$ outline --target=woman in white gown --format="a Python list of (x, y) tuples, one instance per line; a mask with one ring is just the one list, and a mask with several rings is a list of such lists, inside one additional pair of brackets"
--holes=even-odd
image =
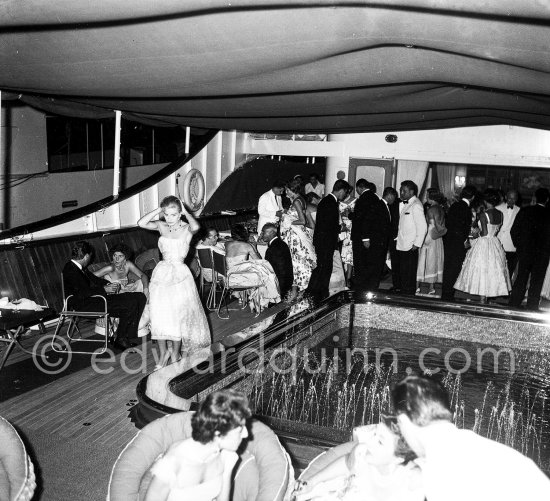
[(279, 303), (281, 300), (278, 281), (271, 264), (260, 256), (254, 244), (251, 243), (248, 231), (244, 225), (238, 223), (232, 227), (231, 232), (232, 241), (228, 241), (225, 246), (227, 270), (229, 286), (248, 287), (253, 287), (248, 296), (249, 305), (251, 310), (259, 314), (263, 308), (272, 303)]
[(443, 282), (444, 253), (442, 237), (446, 234), (445, 221), (445, 214), (443, 206), (445, 203), (445, 197), (436, 189), (429, 189), (427, 199), (429, 206), (426, 214), (426, 218), (428, 225), (428, 231), (424, 242), (419, 252), (417, 271), (417, 278), (418, 286), (417, 293), (420, 292), (420, 283), (429, 283), (428, 295), (435, 295), (435, 284)]
[(496, 236), (502, 224), (503, 217), (501, 212), (494, 207), (500, 202), (497, 190), (487, 189), (484, 194), (485, 209), (483, 205), (479, 208), (478, 214), (479, 238), (474, 239), (464, 262), (462, 269), (456, 282), (454, 288), (470, 294), (481, 296), (483, 302), (488, 297), (507, 296), (511, 289), (511, 285), (507, 267), (505, 252), (500, 241)]
[[(150, 285), (150, 313), (152, 338), (158, 341), (160, 352), (159, 362), (156, 369), (168, 364), (169, 360), (176, 361), (180, 358), (182, 351), (188, 353), (210, 346), (211, 338), (209, 328), (192, 273), (184, 262), (188, 252), (192, 236), (200, 228), (199, 224), (187, 210), (177, 197), (169, 196), (163, 199), (161, 206), (142, 217), (138, 222), (139, 226), (146, 229), (159, 231), (160, 235), (158, 245), (163, 258), (153, 270)], [(162, 213), (165, 221), (152, 219)], [(182, 222), (182, 214), (187, 218), (188, 224)]]

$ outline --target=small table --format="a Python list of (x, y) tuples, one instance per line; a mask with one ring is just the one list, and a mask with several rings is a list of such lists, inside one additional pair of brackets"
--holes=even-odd
[(30, 354), (34, 354), (34, 352), (28, 350), (21, 345), (20, 340), (21, 336), (28, 331), (30, 326), (38, 324), (42, 333), (46, 333), (42, 322), (47, 319), (54, 317), (56, 313), (51, 309), (47, 308), (39, 311), (27, 310), (0, 309), (0, 342), (7, 343), (7, 347), (0, 361), (0, 369), (1, 371), (12, 349), (16, 345), (23, 351)]

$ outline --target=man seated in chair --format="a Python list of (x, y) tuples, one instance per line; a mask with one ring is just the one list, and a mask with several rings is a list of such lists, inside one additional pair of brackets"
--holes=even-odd
[(106, 298), (107, 304), (107, 310), (110, 316), (119, 318), (119, 322), (114, 343), (115, 348), (125, 349), (136, 345), (138, 324), (146, 303), (146, 296), (140, 292), (129, 292), (117, 294), (119, 284), (111, 283), (104, 279), (97, 277), (86, 268), (91, 262), (94, 250), (92, 246), (86, 241), (77, 241), (72, 248), (72, 258), (64, 267), (62, 272), (66, 297), (73, 296), (69, 301), (68, 307), (77, 311), (103, 311), (104, 303), (102, 299), (90, 296), (100, 295)]
[(281, 298), (284, 299), (291, 291), (294, 278), (293, 273), (293, 268), (291, 254), (288, 245), (282, 239), (278, 237), (276, 224), (271, 223), (267, 223), (262, 227), (260, 238), (269, 246), (264, 257), (272, 266), (278, 280)]

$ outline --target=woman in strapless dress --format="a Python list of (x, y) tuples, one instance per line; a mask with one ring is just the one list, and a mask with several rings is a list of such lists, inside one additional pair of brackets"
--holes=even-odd
[[(151, 332), (152, 338), (158, 341), (160, 356), (156, 368), (164, 367), (171, 361), (178, 361), (182, 353), (191, 354), (199, 349), (208, 347), (211, 343), (210, 331), (192, 273), (184, 262), (188, 252), (192, 236), (201, 227), (177, 197), (169, 196), (163, 199), (161, 206), (142, 217), (138, 222), (139, 226), (146, 229), (159, 231), (160, 235), (158, 245), (163, 258), (154, 268), (149, 287)], [(161, 214), (164, 216), (164, 221), (152, 219)], [(182, 215), (188, 220), (188, 225), (182, 221)]]

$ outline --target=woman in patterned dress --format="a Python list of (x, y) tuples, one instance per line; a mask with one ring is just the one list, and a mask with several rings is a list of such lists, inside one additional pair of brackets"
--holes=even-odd
[(343, 236), (341, 252), (341, 256), (344, 268), (346, 283), (348, 287), (353, 273), (353, 254), (351, 236), (352, 221), (349, 217), (350, 212), (353, 210), (356, 200), (353, 187), (350, 188), (345, 200), (339, 203), (339, 210), (342, 224), (345, 226), (345, 232), (343, 232)]
[(294, 279), (291, 296), (295, 297), (299, 291), (305, 290), (308, 286), (312, 271), (316, 265), (316, 256), (312, 241), (313, 234), (313, 230), (307, 227), (306, 210), (306, 202), (300, 192), (301, 184), (299, 180), (294, 179), (287, 184), (286, 195), (291, 201), (291, 206), (282, 216), (280, 229), (281, 237), (287, 244), (290, 249), (294, 273)]

